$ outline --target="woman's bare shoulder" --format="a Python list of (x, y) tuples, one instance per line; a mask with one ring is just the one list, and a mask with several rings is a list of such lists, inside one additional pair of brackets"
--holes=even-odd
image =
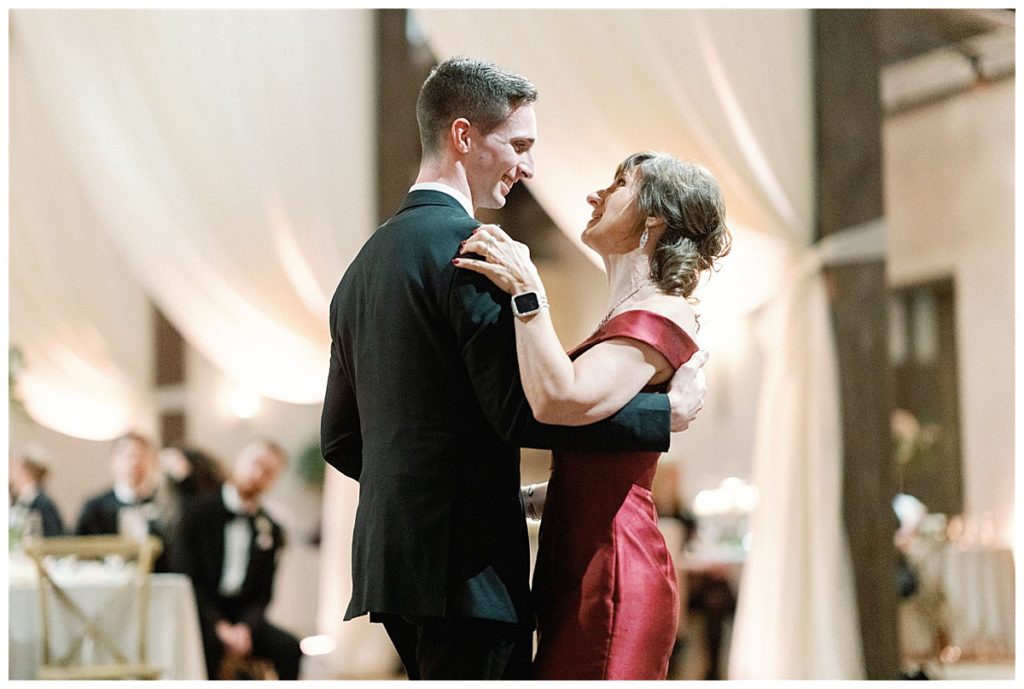
[(683, 297), (658, 294), (636, 304), (635, 308), (647, 310), (668, 318), (685, 331), (691, 338), (695, 336), (697, 329), (697, 321), (695, 312), (691, 304)]

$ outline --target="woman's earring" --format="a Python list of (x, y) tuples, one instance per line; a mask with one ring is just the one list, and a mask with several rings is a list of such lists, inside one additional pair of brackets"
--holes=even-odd
[(639, 243), (639, 248), (642, 249), (646, 246), (649, 238), (649, 231), (645, 226), (645, 228), (641, 235)]

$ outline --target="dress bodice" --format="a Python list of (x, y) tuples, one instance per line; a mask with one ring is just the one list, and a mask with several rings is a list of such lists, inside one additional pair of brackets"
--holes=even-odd
[[(621, 313), (606, 322), (588, 338), (569, 351), (570, 358), (574, 359), (600, 342), (616, 338), (627, 338), (642, 342), (654, 348), (666, 358), (674, 370), (684, 364), (699, 348), (692, 338), (677, 323), (662, 315), (648, 310), (630, 310)], [(655, 390), (662, 391), (667, 390), (667, 383), (646, 387), (645, 391)]]
[[(636, 484), (650, 489), (660, 452), (638, 451), (580, 452), (557, 449), (553, 454), (554, 468), (563, 474), (572, 472), (572, 479), (565, 482), (579, 490), (590, 490), (601, 482), (606, 486)], [(616, 338), (626, 338), (644, 342), (662, 354), (674, 369), (684, 364), (699, 348), (692, 338), (671, 319), (648, 310), (629, 310), (621, 313), (609, 320), (590, 336), (570, 351), (569, 355), (573, 360), (600, 342)], [(645, 387), (644, 392), (665, 392), (669, 385), (667, 381), (661, 384)]]

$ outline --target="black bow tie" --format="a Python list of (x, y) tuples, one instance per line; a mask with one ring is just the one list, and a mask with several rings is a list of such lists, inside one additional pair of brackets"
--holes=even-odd
[(152, 494), (141, 499), (137, 498), (130, 502), (122, 502), (118, 500), (123, 506), (132, 507), (140, 506), (148, 504), (152, 504), (154, 501), (154, 495)]
[(244, 511), (233, 511), (229, 510), (229, 514), (234, 518), (243, 518), (247, 520), (251, 523), (254, 523), (259, 514), (258, 512), (250, 514)]

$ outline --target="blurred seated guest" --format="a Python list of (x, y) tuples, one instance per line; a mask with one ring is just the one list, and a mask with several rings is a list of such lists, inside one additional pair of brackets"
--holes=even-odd
[(692, 569), (687, 570), (686, 577), (688, 590), (687, 611), (701, 613), (704, 621), (704, 636), (708, 660), (703, 680), (716, 680), (723, 679), (720, 666), (724, 624), (735, 615), (737, 600), (728, 579), (728, 572), (725, 565), (713, 565), (698, 570)]
[(12, 524), (17, 521), (23, 526), (31, 519), (38, 519), (42, 535), (46, 537), (64, 535), (64, 525), (57, 506), (45, 492), (44, 483), (49, 471), (41, 452), (27, 451), (12, 459), (9, 470), (9, 489), (12, 501), (9, 517)]
[(166, 532), (173, 541), (181, 520), (181, 516), (190, 506), (195, 497), (205, 494), (218, 494), (224, 481), (224, 473), (220, 463), (210, 455), (196, 448), (170, 446), (160, 450), (157, 456), (158, 464), (164, 478), (160, 491), (161, 519)]
[[(118, 534), (138, 539), (150, 533), (165, 542), (167, 538), (167, 531), (161, 521), (157, 490), (160, 480), (153, 443), (144, 435), (131, 431), (115, 440), (112, 448), (111, 461), (113, 484), (111, 489), (87, 500), (79, 515), (75, 531), (78, 535)], [(167, 571), (168, 560), (166, 549), (155, 564), (155, 571)]]
[[(697, 568), (691, 562), (681, 573), (680, 592), (681, 600), (680, 618), (686, 620), (689, 613), (699, 613), (702, 617), (707, 662), (702, 679), (707, 680), (722, 680), (721, 665), (721, 656), (724, 626), (735, 614), (737, 598), (728, 577), (728, 567), (723, 564), (710, 564)], [(698, 533), (698, 523), (696, 515), (685, 506), (677, 491), (663, 491), (668, 494), (659, 501), (659, 515), (675, 520), (682, 526), (683, 535), (679, 556), (681, 557)], [(679, 677), (686, 645), (685, 635), (679, 634), (670, 659), (669, 677)], [(687, 628), (688, 624), (680, 624), (681, 629)]]
[(261, 439), (248, 443), (235, 458), (228, 480), (217, 494), (197, 496), (183, 515), (178, 535), (176, 568), (190, 576), (195, 590), (202, 631), (209, 679), (222, 679), (222, 661), (251, 656), (270, 659), (280, 680), (295, 680), (298, 676), (300, 655), (299, 642), (294, 636), (268, 622), (264, 614), (270, 603), (278, 553), (284, 544), (283, 530), (261, 507), (261, 496), (273, 485), (287, 462), (286, 453), (270, 440)]

